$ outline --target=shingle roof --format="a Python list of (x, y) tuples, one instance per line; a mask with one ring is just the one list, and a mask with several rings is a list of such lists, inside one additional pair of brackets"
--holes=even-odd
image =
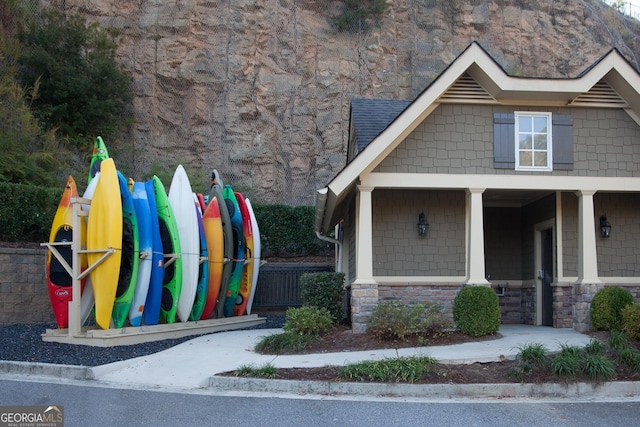
[(353, 98), (351, 104), (351, 111), (356, 144), (358, 152), (362, 151), (366, 146), (386, 128), (409, 106), (412, 101), (359, 98)]

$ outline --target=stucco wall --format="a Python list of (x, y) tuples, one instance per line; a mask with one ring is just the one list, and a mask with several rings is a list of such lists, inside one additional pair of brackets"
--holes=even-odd
[[(374, 276), (465, 276), (465, 193), (461, 191), (391, 190), (375, 189), (372, 196), (373, 242), (373, 268)], [(426, 237), (419, 237), (417, 228), (418, 216), (423, 211), (429, 224)]]
[[(493, 113), (511, 113), (515, 111), (540, 111), (573, 116), (574, 170), (561, 170), (545, 173), (560, 176), (640, 176), (640, 144), (635, 143), (640, 139), (640, 128), (624, 111), (615, 109), (553, 108), (543, 108), (490, 106), (442, 104), (431, 114), (376, 168), (376, 172), (429, 173), (512, 175), (516, 174), (515, 170), (493, 168)], [(540, 172), (526, 172), (518, 171), (517, 175), (530, 174), (540, 175)]]

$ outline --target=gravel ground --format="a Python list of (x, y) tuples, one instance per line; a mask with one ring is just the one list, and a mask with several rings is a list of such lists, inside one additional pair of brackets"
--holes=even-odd
[[(105, 347), (96, 347), (43, 341), (41, 337), (47, 328), (56, 328), (56, 324), (36, 323), (29, 324), (16, 324), (0, 325), (0, 360), (9, 361), (19, 361), (88, 366), (96, 366), (155, 353), (169, 348), (196, 337), (196, 336), (123, 346)], [(282, 326), (285, 320), (284, 316), (266, 316), (266, 323), (249, 329), (259, 329), (278, 328)]]

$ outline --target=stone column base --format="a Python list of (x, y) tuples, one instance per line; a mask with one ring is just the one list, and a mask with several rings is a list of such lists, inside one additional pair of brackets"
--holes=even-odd
[(588, 332), (590, 329), (590, 324), (589, 315), (591, 302), (595, 294), (602, 286), (602, 284), (590, 284), (580, 283), (573, 285), (573, 328), (579, 332), (584, 333)]
[(378, 283), (353, 283), (351, 286), (351, 315), (352, 329), (353, 333), (365, 333), (374, 308), (377, 306), (379, 300), (378, 293)]

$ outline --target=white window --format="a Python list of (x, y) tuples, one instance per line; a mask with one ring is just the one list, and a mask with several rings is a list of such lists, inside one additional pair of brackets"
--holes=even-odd
[(515, 112), (515, 136), (516, 170), (541, 171), (551, 171), (553, 163), (552, 154), (552, 117), (551, 113), (531, 112)]

